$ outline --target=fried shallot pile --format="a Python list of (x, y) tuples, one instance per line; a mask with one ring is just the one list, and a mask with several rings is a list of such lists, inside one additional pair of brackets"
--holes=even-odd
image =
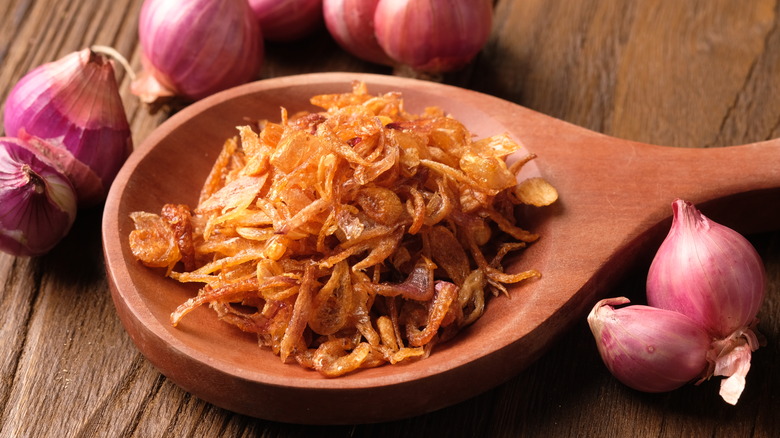
[(332, 378), (358, 369), (427, 358), (435, 344), (447, 340), (483, 314), (488, 297), (507, 292), (506, 285), (541, 275), (535, 270), (507, 274), (502, 268), (502, 258), (539, 238), (515, 224), (515, 207), (520, 204), (547, 205), (557, 200), (557, 191), (540, 177), (517, 183), (516, 174), (534, 156), (529, 154), (508, 166), (505, 159), (521, 147), (506, 134), (475, 140), (465, 126), (438, 108), (427, 108), (421, 116), (406, 113), (400, 93), (370, 96), (364, 83), (355, 82), (350, 93), (314, 96), (310, 101), (324, 111), (290, 115), (282, 108), (280, 124), (264, 121), (254, 126), (240, 126), (236, 137), (227, 140), (206, 181), (196, 207), (166, 203), (159, 213), (132, 212), (135, 228), (128, 237), (134, 256), (146, 266), (166, 269), (166, 274), (177, 281), (203, 283), (197, 295), (180, 305), (170, 316), (174, 326), (196, 307), (208, 304), (222, 321), (257, 335), (261, 346), (269, 348), (285, 362), (292, 361)]

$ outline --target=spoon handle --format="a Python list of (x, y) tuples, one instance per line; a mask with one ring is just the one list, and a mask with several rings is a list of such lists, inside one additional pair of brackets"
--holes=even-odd
[[(640, 230), (649, 228), (671, 215), (671, 202), (678, 197), (709, 208), (707, 214), (715, 220), (723, 221), (748, 233), (776, 229), (780, 223), (780, 139), (729, 147), (696, 148), (659, 146), (607, 136), (499, 99), (482, 99), (480, 104), (500, 107), (494, 114), (526, 148), (538, 156), (535, 161), (544, 177), (557, 187), (573, 221), (599, 221), (609, 218), (615, 228)], [(756, 214), (744, 214), (752, 209)]]

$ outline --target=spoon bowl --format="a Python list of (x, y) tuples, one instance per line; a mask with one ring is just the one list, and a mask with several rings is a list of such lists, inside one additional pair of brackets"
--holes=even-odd
[[(425, 413), (468, 399), (509, 379), (533, 362), (568, 328), (609, 292), (614, 280), (644, 252), (651, 251), (669, 228), (672, 201), (679, 197), (695, 203), (710, 218), (745, 233), (775, 229), (780, 220), (780, 141), (710, 149), (661, 147), (609, 137), (570, 124), (489, 95), (445, 85), (400, 77), (352, 73), (320, 73), (264, 80), (221, 92), (185, 108), (158, 127), (133, 153), (113, 183), (105, 207), (102, 226), (105, 261), (112, 297), (121, 321), (140, 352), (167, 377), (187, 391), (211, 403), (239, 413), (276, 421), (315, 424), (352, 424), (393, 420)], [(437, 347), (429, 358), (407, 364), (382, 366), (331, 379), (293, 364), (284, 364), (269, 351), (259, 348), (256, 338), (219, 321), (205, 305), (195, 310), (175, 328), (169, 323), (171, 311), (196, 293), (196, 286), (179, 283), (137, 262), (129, 249), (128, 236), (134, 227), (128, 215), (134, 211), (158, 212), (164, 203), (196, 204), (199, 191), (225, 139), (236, 134), (236, 127), (251, 119), (279, 120), (281, 106), (291, 112), (316, 109), (307, 102), (312, 95), (349, 92), (353, 80), (365, 81), (371, 94), (400, 91), (408, 111), (419, 114), (426, 106), (438, 106), (455, 117), (479, 138), (506, 132), (537, 157), (527, 171), (544, 177), (560, 191), (560, 201), (549, 207), (520, 209), (522, 226), (543, 236), (511, 262), (510, 270), (538, 269), (543, 277), (513, 287), (509, 295), (492, 298), (483, 317), (452, 340)]]

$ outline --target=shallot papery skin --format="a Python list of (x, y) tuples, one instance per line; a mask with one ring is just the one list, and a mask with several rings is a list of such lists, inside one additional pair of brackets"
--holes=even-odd
[(766, 287), (766, 276), (763, 263), (758, 253), (748, 240), (734, 230), (708, 219), (690, 202), (678, 199), (672, 203), (673, 219), (670, 231), (661, 245), (650, 266), (647, 281), (647, 299), (649, 305), (683, 313), (704, 327), (716, 338), (725, 338), (739, 329), (747, 328), (753, 323), (763, 301)]
[(68, 233), (75, 219), (77, 211), (76, 194), (68, 178), (50, 164), (40, 158), (21, 140), (13, 138), (0, 138), (0, 250), (16, 256), (35, 256), (47, 253)]
[(493, 8), (491, 0), (379, 0), (375, 12), (374, 19), (375, 33), (379, 44), (388, 56), (398, 63), (408, 66), (419, 72), (437, 74), (460, 69), (470, 62), (480, 51), (486, 43), (491, 33)]
[(325, 24), (329, 32), (336, 42), (346, 51), (363, 60), (384, 65), (392, 65), (393, 61), (384, 51), (377, 41), (374, 26), (374, 14), (379, 0), (323, 0), (323, 9)]
[(248, 0), (250, 6), (258, 20), (263, 38), (269, 41), (287, 42), (300, 39), (314, 32), (323, 24), (323, 0)]
[(618, 308), (614, 307), (630, 303), (625, 297), (601, 299), (586, 318), (596, 341), (599, 353), (610, 372), (622, 383), (639, 391), (655, 393), (674, 390), (698, 378), (706, 377), (709, 366), (708, 355), (711, 345), (711, 338), (703, 328), (691, 319), (677, 312), (640, 305), (634, 305)]
[[(24, 137), (28, 134), (46, 141), (52, 150), (50, 158), (56, 155), (79, 161), (82, 175), (74, 177), (72, 181), (78, 193), (80, 204), (87, 205), (103, 201), (114, 178), (132, 150), (131, 132), (114, 73), (113, 61), (88, 49), (67, 54), (61, 59), (37, 67), (24, 76), (14, 87), (5, 102), (4, 123), (6, 135), (12, 137)], [(60, 168), (67, 168), (70, 164), (61, 164)]]
[(139, 20), (139, 35), (144, 69), (131, 86), (131, 91), (147, 103), (155, 102), (160, 98), (176, 96), (190, 100), (198, 100), (222, 90), (248, 82), (256, 77), (262, 64), (264, 49), (260, 28), (247, 0), (147, 0), (143, 3)]

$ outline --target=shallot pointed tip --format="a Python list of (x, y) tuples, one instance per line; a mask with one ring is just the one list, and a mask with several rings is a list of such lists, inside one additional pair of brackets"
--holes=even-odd
[(92, 53), (106, 56), (120, 64), (130, 79), (132, 81), (136, 80), (136, 74), (129, 62), (119, 51), (112, 47), (103, 45), (93, 45), (89, 47), (89, 51)]
[(595, 304), (588, 315), (587, 320), (593, 330), (593, 325), (596, 321), (603, 308), (609, 306), (609, 307), (622, 305), (630, 303), (629, 299), (625, 297), (615, 297), (611, 298), (606, 298), (599, 301)]

